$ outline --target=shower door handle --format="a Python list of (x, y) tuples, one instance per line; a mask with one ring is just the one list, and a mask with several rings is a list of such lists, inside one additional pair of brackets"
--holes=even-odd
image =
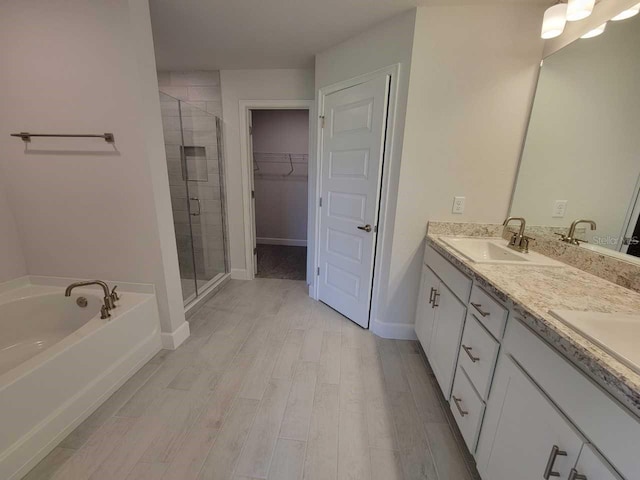
[(192, 200), (197, 202), (198, 208), (197, 212), (191, 212), (191, 208), (189, 205), (190, 214), (193, 216), (200, 216), (201, 214), (201, 206), (200, 199), (197, 197), (190, 197), (189, 200), (192, 201)]

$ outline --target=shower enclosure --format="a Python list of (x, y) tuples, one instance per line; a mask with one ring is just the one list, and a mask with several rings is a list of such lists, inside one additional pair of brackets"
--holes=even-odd
[(229, 271), (226, 234), (222, 136), (222, 124), (219, 118), (195, 106), (160, 92), (161, 109), (174, 223), (184, 303), (186, 306), (204, 293)]

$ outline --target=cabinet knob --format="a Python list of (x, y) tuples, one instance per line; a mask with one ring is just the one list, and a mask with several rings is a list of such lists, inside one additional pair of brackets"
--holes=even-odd
[(553, 470), (554, 465), (556, 460), (558, 456), (567, 456), (567, 452), (560, 450), (558, 446), (554, 445), (550, 453), (543, 477), (546, 480), (547, 480), (551, 477), (559, 477), (560, 473)]

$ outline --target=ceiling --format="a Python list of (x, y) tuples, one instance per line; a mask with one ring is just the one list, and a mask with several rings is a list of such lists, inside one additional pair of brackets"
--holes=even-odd
[(151, 0), (150, 4), (157, 65), (159, 71), (173, 70), (263, 68), (305, 68), (313, 66), (314, 55), (353, 36), (379, 22), (419, 5), (499, 3), (540, 3), (548, 0), (263, 0)]

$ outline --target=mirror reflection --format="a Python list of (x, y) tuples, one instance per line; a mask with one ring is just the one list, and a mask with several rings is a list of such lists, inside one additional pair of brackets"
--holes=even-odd
[[(589, 38), (581, 38), (545, 59), (542, 66), (510, 212), (514, 216), (525, 217), (530, 225), (566, 227), (565, 239), (602, 253), (640, 257), (640, 16), (622, 21), (610, 21), (601, 35)], [(589, 220), (576, 226), (572, 239), (568, 239), (570, 226), (576, 220)]]

